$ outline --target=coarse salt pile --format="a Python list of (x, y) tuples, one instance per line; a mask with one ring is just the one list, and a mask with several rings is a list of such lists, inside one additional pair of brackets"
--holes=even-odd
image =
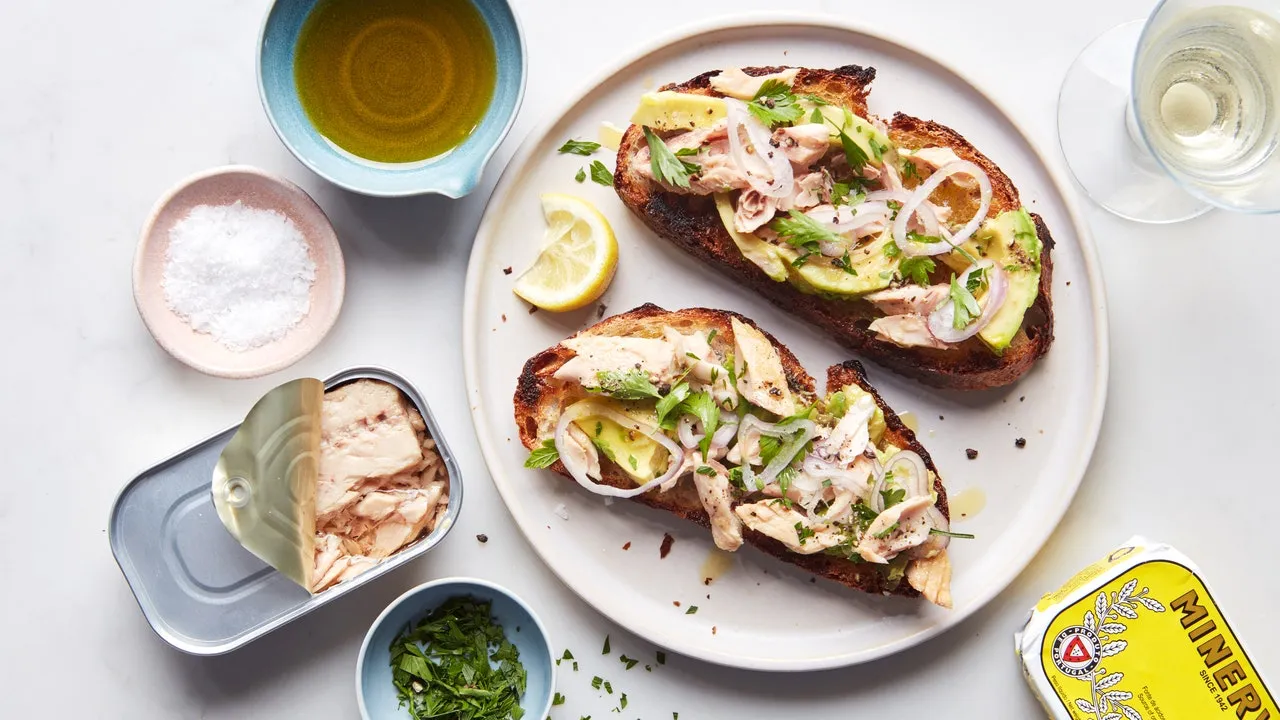
[(316, 279), (316, 267), (302, 233), (292, 221), (280, 212), (246, 207), (239, 201), (227, 206), (198, 205), (171, 228), (162, 283), (167, 305), (197, 332), (206, 333), (230, 350), (242, 352), (279, 340), (300, 323), (310, 310), (310, 290)]

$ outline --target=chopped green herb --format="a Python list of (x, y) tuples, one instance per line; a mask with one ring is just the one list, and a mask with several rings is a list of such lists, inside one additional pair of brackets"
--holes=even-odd
[(824, 116), (819, 108), (815, 107), (815, 108), (810, 116), (810, 122), (816, 124), (824, 122)]
[(731, 484), (740, 489), (745, 490), (745, 482), (743, 478), (743, 471), (741, 467), (734, 467), (729, 469), (729, 479)]
[(605, 186), (612, 187), (614, 182), (614, 178), (613, 174), (603, 163), (598, 160), (593, 160), (590, 166), (590, 173), (592, 180), (598, 184)]
[(718, 334), (718, 328), (712, 328), (707, 334), (707, 343), (710, 344), (715, 338)]
[(829, 488), (832, 487), (832, 481), (829, 479), (824, 479), (821, 484), (821, 487), (825, 488)]
[(880, 493), (886, 509), (905, 501), (906, 490), (902, 488), (884, 489)]
[(780, 238), (795, 246), (804, 248), (811, 251), (815, 251), (820, 243), (827, 242), (842, 244), (846, 242), (843, 237), (806, 215), (793, 208), (788, 211), (788, 217), (779, 217), (772, 221), (770, 228), (777, 232)]
[(972, 271), (966, 281), (966, 289), (971, 293), (977, 292), (985, 283), (985, 268), (979, 267)]
[(833, 417), (838, 419), (843, 417), (847, 411), (847, 397), (843, 390), (834, 392), (827, 400), (826, 405), (826, 412)]
[(691, 391), (689, 384), (686, 382), (681, 382), (672, 388), (670, 392), (659, 400), (656, 405), (657, 419), (659, 424), (663, 424), (670, 413), (688, 397)]
[(905, 179), (918, 178), (918, 173), (915, 163), (910, 159), (908, 158), (903, 160), (902, 165), (902, 177)]
[(446, 716), (519, 720), (523, 714), (519, 704), (526, 687), (527, 675), (515, 646), (508, 641), (502, 628), (493, 621), (490, 603), (467, 597), (456, 597), (448, 600), (416, 625), (406, 626), (390, 645), (390, 664), (401, 707), (407, 708), (411, 717), (420, 720)]
[(812, 252), (804, 252), (789, 264), (795, 268), (799, 268), (805, 265), (812, 256), (817, 253)]
[(928, 244), (935, 244), (943, 241), (940, 236), (926, 235), (913, 231), (907, 231), (907, 240), (914, 242)]
[(613, 693), (613, 689), (611, 684), (608, 680), (603, 683), (606, 693), (611, 694)]
[(616, 463), (617, 459), (613, 450), (609, 444), (597, 437), (591, 439), (592, 444), (604, 455), (611, 461)]
[(559, 458), (558, 450), (556, 448), (554, 439), (548, 439), (543, 442), (541, 446), (531, 452), (524, 465), (526, 468), (541, 469), (548, 467), (556, 462)]
[(832, 265), (842, 269), (848, 274), (855, 276), (858, 274), (856, 270), (852, 265), (849, 252), (846, 250), (843, 256), (832, 260)]
[(677, 157), (696, 156), (701, 152), (701, 148), (691, 148), (688, 147), (684, 148), (680, 148), (673, 153)]
[(865, 532), (867, 528), (875, 519), (878, 515), (875, 511), (863, 502), (857, 502), (851, 508), (860, 532)]
[(686, 610), (685, 614), (688, 615), (696, 614), (698, 610), (698, 606), (691, 606)]
[(570, 651), (571, 650), (565, 649), (563, 654), (560, 660), (572, 660), (575, 658)]
[(782, 446), (782, 441), (777, 437), (766, 435), (762, 435), (759, 440), (759, 444), (761, 463), (767, 466), (776, 457)]
[(649, 380), (646, 374), (639, 370), (632, 370), (627, 372), (611, 371), (601, 371), (597, 372), (598, 391), (615, 398), (625, 400), (638, 400), (648, 398), (661, 398), (658, 390)]
[(883, 251), (885, 256), (889, 258), (893, 258), (901, 255), (901, 249), (894, 241), (890, 240), (884, 247)]
[(952, 276), (949, 293), (954, 309), (953, 328), (960, 330), (968, 326), (977, 316), (981, 315), (981, 309), (973, 295), (967, 288), (959, 283), (954, 275)]
[(665, 652), (661, 651), (656, 651), (656, 660), (659, 665), (664, 665), (666, 661), (666, 657)]
[(747, 105), (748, 111), (769, 128), (780, 125), (793, 123), (803, 116), (803, 109), (795, 103), (797, 98), (786, 83), (776, 79), (770, 79), (763, 83), (753, 98)]
[(558, 692), (555, 692), (552, 703), (553, 706), (558, 706), (564, 704), (565, 700), (565, 696)]
[(828, 121), (836, 130), (847, 161), (850, 168), (855, 176), (860, 176), (869, 159), (863, 150), (850, 136), (845, 130), (854, 126), (852, 112), (845, 108), (845, 118), (843, 126), (838, 125), (828, 118)]
[(716, 476), (716, 471), (708, 465), (703, 465), (698, 467), (696, 471), (699, 474), (707, 476)]
[(576, 182), (581, 183), (585, 181), (586, 175), (585, 171), (581, 166), (574, 177)]
[(563, 144), (557, 151), (562, 154), (573, 154), (583, 156), (588, 156), (600, 149), (601, 145), (595, 142), (570, 139)]
[(702, 424), (702, 430), (704, 436), (699, 445), (700, 450), (704, 456), (707, 455), (712, 437), (719, 425), (720, 409), (709, 392), (703, 391), (696, 393), (692, 393), (682, 404), (683, 412), (694, 415)]
[(652, 672), (652, 665), (650, 664), (645, 664), (645, 671), (648, 672)]
[(806, 525), (801, 521), (797, 521), (795, 524), (795, 528), (801, 545), (805, 544), (808, 538), (814, 537), (815, 533), (814, 530)]
[(949, 531), (945, 531), (938, 528), (931, 528), (929, 532), (931, 534), (944, 536), (952, 538), (965, 539), (974, 539), (977, 537), (973, 534), (961, 533), (957, 533)]
[(936, 266), (934, 260), (927, 256), (918, 256), (916, 257), (903, 257), (899, 262), (898, 271), (901, 277), (923, 286), (929, 284), (929, 276)]
[(597, 438), (601, 436), (603, 428), (602, 421), (597, 421), (595, 425), (594, 434)]
[(621, 692), (620, 699), (620, 709), (625, 709), (628, 703), (626, 694)]
[(600, 689), (602, 684), (603, 680), (600, 676), (594, 676), (591, 683), (593, 689)]
[(574, 672), (578, 672), (579, 668), (579, 664), (575, 659), (572, 664), (572, 669)]
[(831, 103), (818, 95), (812, 94), (805, 94), (801, 96), (804, 99), (817, 106), (824, 106), (831, 105)]
[(631, 658), (622, 653), (619, 659), (626, 667), (627, 671), (631, 669), (639, 662), (637, 659)]
[(850, 200), (851, 184), (846, 182), (833, 182), (831, 197), (831, 201), (833, 205), (840, 205), (849, 204)]
[(606, 635), (603, 645), (602, 654), (606, 655), (610, 654), (611, 650), (610, 645), (610, 639), (609, 635)]
[(654, 177), (661, 182), (674, 186), (688, 189), (690, 185), (690, 176), (697, 173), (700, 168), (696, 165), (680, 160), (650, 128), (644, 126), (643, 131), (651, 153), (651, 167)]
[(631, 467), (633, 471), (638, 470), (638, 462), (637, 458), (633, 455), (629, 455), (628, 460)]

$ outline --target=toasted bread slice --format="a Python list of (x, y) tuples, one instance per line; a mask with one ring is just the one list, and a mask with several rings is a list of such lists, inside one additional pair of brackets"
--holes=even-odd
[[(522, 444), (531, 451), (553, 436), (561, 411), (589, 394), (582, 389), (553, 379), (555, 372), (575, 354), (561, 343), (528, 359), (520, 376), (514, 398), (514, 413)], [(890, 584), (875, 565), (823, 554), (801, 555), (790, 551), (781, 542), (743, 527), (744, 541), (783, 561), (800, 567), (816, 575), (865, 592), (916, 597), (924, 583), (912, 579), (914, 564), (922, 565), (914, 574), (921, 575), (929, 564), (915, 559), (907, 565), (907, 579)], [(578, 335), (662, 337), (664, 327), (672, 327), (685, 333), (695, 330), (716, 331), (712, 347), (733, 346), (732, 318), (759, 329), (753, 321), (729, 311), (695, 308), (669, 312), (650, 303), (628, 312), (611, 317), (583, 331)], [(914, 434), (868, 382), (862, 367), (856, 360), (828, 368), (826, 390), (831, 391), (854, 385), (869, 393), (885, 416), (885, 439), (899, 448), (916, 452), (935, 476), (936, 505), (949, 520), (948, 498), (933, 462)], [(688, 475), (667, 492), (651, 491), (631, 499), (709, 528), (710, 520)], [(780, 355), (788, 387), (798, 402), (811, 403), (817, 399), (814, 379), (806, 372), (792, 352), (765, 331), (760, 330)], [(624, 489), (634, 488), (637, 484), (614, 463), (601, 458), (602, 484)], [(945, 565), (944, 594), (932, 593), (929, 599), (948, 607), (950, 569), (945, 550), (931, 563)], [(548, 468), (573, 481), (563, 464), (558, 460)]]
[[(1051, 298), (1053, 239), (1041, 216), (1030, 213), (1042, 246), (1038, 296), (1009, 347), (996, 354), (975, 337), (949, 349), (902, 347), (877, 338), (867, 327), (878, 315), (870, 303), (856, 299), (838, 299), (803, 292), (790, 283), (773, 281), (762, 269), (741, 254), (723, 226), (711, 197), (668, 192), (639, 173), (633, 160), (646, 143), (642, 128), (632, 125), (624, 134), (616, 159), (615, 188), (622, 201), (654, 231), (708, 265), (747, 286), (791, 314), (821, 328), (846, 347), (890, 369), (936, 387), (965, 390), (985, 389), (1011, 384), (1048, 351), (1054, 334)], [(913, 149), (927, 146), (951, 148), (960, 158), (974, 162), (986, 171), (994, 190), (988, 217), (1022, 206), (1016, 188), (998, 166), (949, 127), (897, 113), (888, 125), (890, 138), (898, 145)], [(870, 120), (867, 98), (875, 70), (851, 65), (829, 70), (799, 69), (793, 88), (796, 94), (814, 94)], [(709, 82), (719, 71), (712, 71), (678, 84), (663, 86), (663, 90), (719, 96)], [(948, 199), (958, 217), (971, 217), (977, 208), (975, 200), (957, 195)], [(743, 68), (748, 75), (758, 76), (786, 70), (778, 66)]]

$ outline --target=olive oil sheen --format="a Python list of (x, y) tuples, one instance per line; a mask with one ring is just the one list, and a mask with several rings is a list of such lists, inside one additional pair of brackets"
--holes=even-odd
[(318, 131), (333, 144), (351, 154), (372, 161), (388, 163), (416, 162), (442, 155), (463, 142), (480, 123), (492, 99), (496, 81), (496, 54), (493, 40), (479, 10), (468, 0), (320, 0), (302, 25), (295, 55), (294, 74), (301, 105)]

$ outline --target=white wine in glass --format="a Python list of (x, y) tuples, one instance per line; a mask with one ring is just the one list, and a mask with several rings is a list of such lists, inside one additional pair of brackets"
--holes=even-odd
[(1214, 206), (1245, 212), (1280, 212), (1280, 10), (1280, 1), (1243, 0), (1231, 5), (1190, 0), (1164, 0), (1146, 22), (1123, 25), (1096, 39), (1079, 57), (1067, 75), (1059, 100), (1059, 132), (1063, 151), (1078, 182), (1095, 201), (1118, 215), (1146, 222), (1173, 222), (1198, 215)]

